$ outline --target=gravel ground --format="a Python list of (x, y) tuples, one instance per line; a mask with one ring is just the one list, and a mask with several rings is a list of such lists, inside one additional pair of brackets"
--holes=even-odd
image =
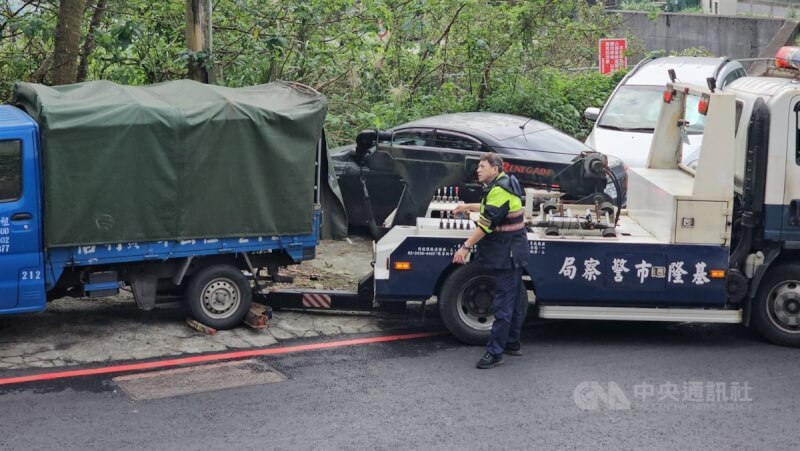
[[(117, 296), (90, 300), (65, 298), (50, 303), (45, 311), (40, 313), (0, 317), (0, 370), (17, 370), (29, 368), (48, 368), (104, 362), (133, 360), (267, 346), (297, 338), (376, 332), (406, 328), (417, 323), (418, 319), (406, 315), (369, 313), (345, 315), (283, 311), (276, 312), (267, 329), (255, 330), (245, 326), (209, 335), (191, 329), (185, 322), (186, 313), (181, 303), (161, 305), (149, 312), (139, 311), (130, 292), (122, 292)], [(316, 259), (287, 269), (281, 273), (294, 277), (294, 283), (278, 285), (324, 289), (355, 290), (357, 280), (371, 269), (372, 241), (364, 238), (356, 237), (347, 240), (321, 242)]]

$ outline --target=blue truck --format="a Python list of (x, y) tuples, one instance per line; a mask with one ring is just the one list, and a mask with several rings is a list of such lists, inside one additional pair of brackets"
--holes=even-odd
[(208, 326), (223, 329), (240, 325), (259, 289), (259, 273), (277, 277), (278, 268), (314, 258), (320, 230), (320, 161), (326, 157), (321, 127), (327, 105), (324, 96), (298, 85), (276, 84), (237, 90), (182, 81), (147, 87), (125, 87), (105, 82), (54, 88), (24, 84), (17, 85), (14, 104), (0, 107), (0, 315), (42, 311), (49, 300), (65, 297), (107, 297), (129, 286), (140, 309), (149, 310), (164, 295), (183, 295), (192, 318)]

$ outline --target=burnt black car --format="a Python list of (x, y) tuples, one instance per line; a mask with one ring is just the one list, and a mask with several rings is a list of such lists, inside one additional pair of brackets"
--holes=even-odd
[[(526, 178), (551, 179), (572, 163), (576, 156), (592, 150), (581, 142), (542, 122), (519, 116), (495, 113), (476, 112), (472, 113), (456, 113), (425, 118), (400, 125), (380, 134), (381, 142), (385, 140), (396, 146), (406, 146), (435, 152), (439, 149), (469, 153), (493, 151), (512, 161), (524, 160), (525, 164), (506, 163), (505, 171)], [(331, 155), (346, 209), (350, 226), (368, 226), (372, 218), (379, 225), (396, 208), (404, 188), (404, 181), (394, 171), (370, 169), (364, 162), (370, 155), (357, 155), (355, 144), (331, 150)], [(609, 158), (609, 167), (619, 180), (624, 199), (625, 168), (620, 160)], [(460, 198), (467, 202), (476, 202), (480, 194), (480, 189), (461, 189)], [(613, 198), (618, 198), (613, 184), (609, 182), (606, 193)], [(365, 195), (361, 179), (363, 175), (370, 199), (369, 207), (365, 201)], [(373, 218), (369, 215), (370, 205)]]

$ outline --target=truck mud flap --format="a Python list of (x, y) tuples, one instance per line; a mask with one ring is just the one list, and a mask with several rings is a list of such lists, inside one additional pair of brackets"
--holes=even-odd
[(336, 290), (314, 290), (292, 289), (277, 289), (264, 293), (266, 304), (274, 309), (299, 309), (322, 310), (372, 310), (372, 300), (361, 298), (357, 292), (352, 292)]

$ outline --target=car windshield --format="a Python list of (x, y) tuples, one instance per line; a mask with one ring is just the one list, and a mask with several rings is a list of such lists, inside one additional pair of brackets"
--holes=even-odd
[(515, 150), (534, 151), (566, 155), (576, 155), (581, 152), (590, 150), (586, 145), (554, 128), (546, 128), (522, 135), (518, 135), (501, 141), (501, 148), (509, 150)]
[[(659, 86), (622, 86), (610, 100), (598, 122), (599, 127), (625, 131), (653, 132), (657, 121), (661, 105), (664, 88)], [(699, 96), (688, 96), (686, 106), (685, 118), (689, 123), (686, 131), (693, 134), (703, 133), (705, 117), (698, 113)]]

